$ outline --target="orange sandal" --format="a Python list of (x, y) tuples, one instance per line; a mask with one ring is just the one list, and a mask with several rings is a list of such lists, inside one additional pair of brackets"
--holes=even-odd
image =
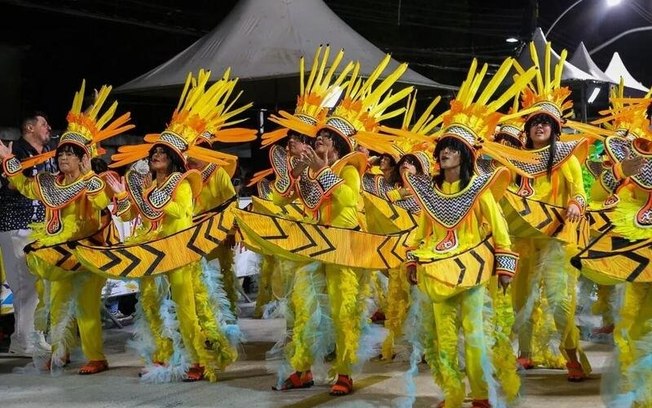
[(183, 382), (193, 382), (200, 381), (204, 379), (204, 367), (203, 367), (198, 364), (193, 364), (190, 368), (186, 374), (186, 378), (183, 379)]
[(338, 375), (336, 383), (332, 385), (329, 394), (333, 396), (342, 396), (350, 394), (353, 390), (353, 382), (350, 376), (346, 375)]
[(78, 373), (81, 375), (87, 375), (96, 374), (108, 370), (109, 366), (107, 360), (90, 360), (89, 362), (80, 368)]
[(280, 387), (272, 386), (272, 389), (276, 391), (284, 391), (294, 389), (311, 388), (314, 384), (314, 382), (312, 374), (310, 370), (303, 372), (299, 372), (297, 371), (291, 374), (283, 383)]
[(569, 382), (582, 382), (586, 377), (584, 372), (580, 363), (576, 361), (572, 361), (567, 363), (566, 365), (568, 372), (567, 378)]
[(519, 367), (525, 370), (529, 370), (534, 368), (534, 364), (532, 359), (527, 357), (521, 357), (517, 358), (517, 363)]

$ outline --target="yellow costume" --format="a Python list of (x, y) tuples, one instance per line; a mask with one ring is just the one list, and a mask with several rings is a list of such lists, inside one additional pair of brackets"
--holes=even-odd
[[(214, 209), (230, 200), (237, 199), (236, 192), (231, 180), (237, 166), (237, 161), (234, 160), (223, 166), (219, 166), (213, 163), (206, 163), (200, 171), (201, 173), (203, 186), (199, 195), (195, 200), (194, 207), (194, 214), (198, 215)], [(203, 143), (211, 148), (214, 142), (243, 142), (255, 140), (256, 136), (255, 130), (240, 128), (221, 129), (225, 126), (233, 124), (238, 122), (226, 122), (230, 118), (253, 105), (250, 103), (227, 114), (222, 114), (208, 124), (207, 129), (197, 140), (197, 144)], [(236, 285), (238, 284), (233, 264), (232, 240), (226, 239), (216, 248), (214, 256), (219, 261), (222, 283), (230, 304), (231, 316), (234, 320), (237, 313), (237, 307), (238, 293)], [(224, 109), (224, 102), (220, 109)], [(228, 208), (223, 211), (230, 211)]]
[[(652, 339), (652, 270), (649, 266), (652, 218), (652, 163), (649, 145), (652, 138), (646, 113), (650, 102), (649, 98), (622, 98), (622, 82), (619, 94), (612, 94), (611, 107), (597, 123), (606, 123), (611, 135), (604, 142), (609, 165), (604, 167), (591, 191), (592, 200), (602, 204), (612, 224), (596, 232), (593, 241), (573, 259), (575, 265), (588, 277), (602, 285), (612, 285), (624, 282), (624, 294), (615, 313), (614, 340), (617, 346), (615, 370), (604, 374), (602, 395), (607, 406), (630, 407), (644, 407), (652, 405), (652, 366), (650, 362)], [(642, 167), (638, 173), (628, 176), (623, 173), (623, 161), (642, 157)]]
[[(446, 407), (461, 408), (466, 394), (463, 376), (458, 363), (458, 329), (463, 328), (465, 343), (465, 371), (469, 380), (474, 407), (502, 406), (515, 400), (519, 391), (520, 383), (510, 342), (504, 330), (511, 324), (509, 297), (496, 289), (497, 280), (494, 275), (511, 277), (517, 269), (518, 257), (512, 250), (506, 222), (497, 203), (509, 182), (509, 172), (503, 167), (489, 173), (470, 176), (465, 186), (461, 186), (461, 179), (453, 182), (431, 180), (407, 173), (402, 177), (422, 208), (416, 233), (411, 236), (408, 269), (416, 268), (418, 287), (408, 320), (410, 326), (421, 329), (409, 336), (413, 347), (411, 372), (416, 373), (422, 350), (436, 382), (443, 390)], [(508, 154), (523, 158), (527, 156), (514, 149), (493, 143), (490, 139), (498, 121), (509, 118), (495, 112), (506, 100), (519, 92), (534, 73), (528, 70), (505, 94), (492, 101), (492, 95), (514, 62), (509, 58), (501, 66), (496, 75), (483, 91), (477, 90), (486, 71), (486, 66), (477, 73), (475, 60), (449, 111), (442, 115), (443, 129), (431, 137), (431, 143), (457, 145), (469, 152), (470, 164), (459, 149), (459, 166), (468, 166), (472, 173), (477, 148), (503, 162)], [(407, 392), (414, 393), (413, 384)], [(484, 304), (491, 299), (489, 308)]]
[[(366, 224), (369, 230), (378, 233), (392, 233), (398, 230), (414, 229), (421, 210), (416, 198), (411, 194), (405, 196), (401, 193), (403, 185), (402, 181), (394, 185), (390, 185), (384, 176), (366, 173), (363, 177), (363, 191), (381, 198), (407, 211), (401, 212), (391, 206), (391, 212), (383, 212), (374, 205), (377, 201), (368, 195), (364, 195), (365, 203)], [(396, 141), (394, 147), (396, 152), (394, 156), (398, 160), (396, 173), (401, 174), (400, 166), (403, 160), (410, 159), (415, 161), (418, 174), (427, 178), (431, 178), (433, 165), (430, 158), (431, 153), (422, 151), (430, 147), (426, 138), (420, 138), (419, 135), (429, 135), (441, 121), (441, 117), (434, 118), (431, 113), (442, 98), (436, 97), (417, 120), (412, 121), (417, 101), (416, 94), (408, 99), (406, 110), (401, 129), (408, 132)], [(392, 268), (385, 272), (388, 277), (387, 288), (382, 310), (385, 314), (385, 328), (389, 331), (383, 343), (381, 357), (385, 360), (391, 360), (395, 354), (394, 345), (396, 341), (401, 339), (403, 335), (403, 328), (410, 304), (410, 287), (405, 270), (401, 268)]]
[[(588, 150), (587, 140), (577, 137), (570, 141), (558, 140), (552, 130), (548, 146), (538, 149), (527, 148), (537, 159), (537, 163), (528, 164), (511, 161), (528, 176), (516, 178), (501, 203), (512, 235), (518, 238), (515, 250), (524, 256), (513, 286), (513, 300), (517, 318), (514, 330), (518, 334), (521, 356), (529, 361), (522, 363), (529, 369), (534, 363), (558, 368), (560, 359), (548, 351), (555, 332), (560, 339), (559, 349), (566, 359), (569, 370), (569, 380), (580, 381), (583, 377), (576, 373), (570, 374), (572, 370), (583, 372), (586, 377), (590, 372), (590, 365), (579, 347), (579, 332), (574, 322), (578, 273), (568, 264), (584, 232), (585, 223), (566, 221), (566, 211), (570, 205), (575, 205), (583, 215), (587, 203), (581, 167)], [(560, 61), (554, 71), (550, 64), (551, 45), (547, 43), (545, 53), (545, 66), (539, 64), (536, 48), (532, 42), (530, 49), (534, 65), (538, 68), (536, 81), (523, 91), (522, 98), (523, 109), (531, 111), (539, 108), (528, 116), (528, 122), (540, 115), (548, 116), (560, 133), (564, 113), (572, 107), (572, 102), (567, 99), (571, 90), (560, 86), (561, 70), (566, 54), (564, 50)], [(554, 317), (555, 328), (551, 330), (540, 330), (533, 336), (533, 327), (537, 324), (544, 326), (548, 314)], [(581, 368), (566, 355), (567, 351), (574, 353), (576, 349), (580, 352)], [(545, 316), (540, 320), (534, 321), (533, 314), (540, 306)], [(579, 124), (565, 120), (566, 125), (581, 128)], [(539, 360), (532, 363), (531, 358)]]
[[(142, 380), (158, 382), (182, 379), (195, 380), (206, 378), (211, 381), (217, 381), (217, 373), (237, 359), (237, 352), (230, 335), (222, 325), (225, 312), (220, 310), (219, 282), (215, 281), (215, 270), (208, 274), (206, 265), (203, 274), (201, 262), (194, 262), (166, 273), (166, 281), (158, 278), (141, 277), (141, 312), (145, 317), (149, 327), (142, 327), (141, 340), (142, 352), (147, 364)], [(135, 240), (143, 245), (153, 239), (169, 237), (192, 226), (194, 213), (214, 207), (228, 191), (217, 191), (219, 178), (204, 184), (199, 171), (171, 172), (160, 186), (156, 181), (150, 188), (144, 185), (145, 174), (131, 169), (126, 176), (129, 201), (124, 196), (118, 205), (122, 218), (129, 218), (135, 215), (134, 207), (144, 220), (145, 229), (137, 233)], [(230, 80), (228, 69), (223, 78), (206, 88), (211, 73), (200, 71), (197, 81), (189, 75), (177, 108), (167, 129), (159, 135), (146, 135), (147, 144), (122, 148), (114, 157), (114, 166), (128, 163), (146, 156), (154, 145), (167, 146), (185, 162), (186, 155), (191, 158), (225, 166), (232, 165), (236, 157), (198, 146), (194, 141), (206, 131), (212, 134), (211, 123), (231, 116), (244, 108), (227, 113), (226, 102), (237, 80)], [(168, 284), (172, 302), (167, 299)], [(199, 196), (203, 185), (205, 196)], [(239, 136), (248, 137), (251, 131)], [(195, 210), (195, 199), (199, 204)], [(180, 247), (180, 257), (184, 252)]]
[[(48, 263), (38, 256), (38, 247), (51, 246), (92, 236), (101, 228), (101, 211), (108, 206), (112, 195), (106, 191), (104, 181), (91, 171), (81, 175), (75, 180), (69, 183), (63, 174), (40, 173), (34, 178), (25, 177), (22, 172), (23, 166), (13, 156), (3, 161), (3, 169), (13, 186), (22, 194), (31, 199), (42, 201), (46, 207), (45, 222), (32, 227), (35, 243), (30, 245), (31, 251), (27, 255), (27, 261), (31, 272), (49, 282), (50, 341), (52, 347), (49, 369), (60, 368), (67, 364), (68, 356), (75, 337), (75, 327), (79, 328), (82, 350), (89, 362), (88, 366), (82, 367), (81, 374), (95, 373), (95, 367), (87, 368), (94, 364), (102, 365), (102, 371), (108, 367), (103, 350), (102, 329), (100, 316), (101, 292), (106, 279), (81, 268), (73, 272)], [(68, 127), (59, 141), (59, 147), (70, 144), (81, 148), (89, 159), (98, 153), (96, 143), (134, 127), (126, 124), (129, 120), (129, 114), (124, 115), (107, 125), (113, 116), (117, 107), (117, 101), (98, 118), (99, 113), (111, 90), (109, 86), (102, 86), (93, 105), (85, 111), (81, 110), (85, 88), (85, 81), (75, 95), (72, 107), (67, 117)], [(30, 166), (48, 159), (54, 155), (54, 151), (25, 160), (25, 165)]]
[[(354, 152), (355, 143), (379, 139), (377, 121), (388, 107), (404, 98), (412, 90), (408, 88), (387, 98), (389, 88), (405, 70), (406, 66), (402, 65), (378, 85), (373, 84), (390, 61), (388, 55), (366, 82), (358, 77), (359, 65), (349, 64), (338, 78), (331, 82), (335, 70), (343, 57), (343, 52), (338, 53), (330, 68), (326, 69), (329, 52), (327, 48), (320, 65), (318, 51), (306, 87), (301, 74), (300, 108), (292, 115), (281, 111), (273, 121), (307, 136), (320, 138), (319, 131), (326, 130), (343, 145), (348, 154), (341, 153), (339, 158), (316, 171), (306, 168), (297, 176), (292, 174), (297, 162), (288, 157), (283, 148), (273, 147), (270, 156), (276, 176), (272, 198), (279, 205), (289, 203), (298, 197), (309, 217), (305, 222), (292, 222), (296, 229), (288, 230), (290, 240), (313, 231), (317, 232), (314, 236), (329, 239), (323, 231), (338, 235), (337, 247), (318, 252), (330, 253), (331, 261), (327, 263), (313, 262), (320, 259), (317, 252), (312, 256), (296, 251), (292, 252), (277, 244), (271, 236), (265, 240), (263, 231), (254, 224), (259, 217), (241, 212), (236, 218), (247, 243), (260, 246), (263, 250), (303, 263), (296, 271), (291, 300), (295, 312), (293, 338), (288, 347), (289, 364), (295, 373), (286, 378), (287, 373), (280, 373), (278, 388), (285, 389), (310, 386), (313, 382), (310, 370), (319, 365), (334, 343), (336, 356), (331, 372), (338, 375), (338, 380), (331, 390), (334, 395), (348, 394), (353, 390), (350, 376), (366, 357), (357, 354), (372, 351), (358, 348), (365, 319), (364, 300), (367, 289), (365, 272), (348, 266), (361, 254), (352, 253), (351, 237), (358, 232), (358, 207), (361, 185), (361, 175), (368, 165), (363, 154)], [(352, 69), (353, 73), (345, 87), (343, 99), (328, 118), (323, 115), (327, 110), (322, 103)], [(332, 321), (334, 334), (323, 328)], [(309, 118), (304, 117), (303, 112), (310, 113)], [(389, 150), (390, 141), (383, 145)]]

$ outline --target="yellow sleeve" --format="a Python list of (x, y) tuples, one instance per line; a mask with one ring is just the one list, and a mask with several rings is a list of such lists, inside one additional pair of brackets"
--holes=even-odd
[(413, 249), (418, 248), (421, 244), (427, 237), (429, 220), (427, 214), (426, 216), (425, 211), (421, 211), (417, 222), (417, 226), (414, 231), (410, 233), (408, 237), (407, 244), (408, 248)]
[(394, 189), (387, 192), (386, 191), (386, 195), (389, 201), (394, 202), (402, 200), (403, 198), (400, 193), (399, 189)]
[(40, 200), (40, 198), (37, 194), (36, 183), (36, 179), (31, 177), (26, 177), (21, 171), (15, 174), (8, 177), (9, 182), (24, 196), (32, 200)]
[(621, 163), (617, 163), (609, 168), (604, 169), (592, 186), (591, 191), (591, 200), (599, 202), (604, 201), (619, 189), (618, 188), (626, 178), (622, 172), (622, 167)]
[(491, 228), (495, 246), (497, 251), (511, 251), (511, 242), (507, 223), (504, 217), (491, 192), (486, 190), (479, 198), (480, 210), (483, 218), (487, 220)]
[(236, 193), (230, 178), (227, 173), (222, 167), (218, 167), (215, 172), (213, 176), (209, 180), (211, 192), (215, 199), (215, 201), (218, 205), (237, 194)]
[(96, 174), (92, 172), (90, 172), (83, 176), (85, 181), (87, 182), (87, 191), (86, 198), (92, 205), (96, 209), (101, 210), (107, 207), (110, 203), (111, 199), (109, 195), (106, 190), (104, 181)]
[(128, 193), (125, 191), (115, 195), (116, 200), (115, 204), (114, 213), (120, 220), (124, 222), (128, 222), (136, 218), (138, 214), (138, 209), (136, 205), (132, 204)]
[(279, 206), (282, 206), (287, 205), (293, 202), (295, 198), (295, 194), (294, 192), (288, 196), (285, 196), (281, 194), (274, 188), (271, 189), (270, 199), (273, 203)]
[(562, 165), (561, 169), (570, 190), (570, 197), (569, 202), (577, 202), (580, 206), (580, 210), (584, 211), (587, 201), (586, 192), (584, 188), (583, 178), (581, 166), (579, 161), (575, 156), (572, 156)]
[(168, 202), (162, 209), (167, 216), (174, 218), (182, 218), (188, 213), (192, 214), (193, 206), (193, 197), (190, 183), (186, 180), (182, 180), (180, 184), (177, 187), (173, 199)]
[(355, 167), (348, 165), (341, 170), (340, 177), (345, 181), (340, 184), (333, 190), (332, 195), (333, 199), (339, 203), (343, 207), (349, 207), (356, 206), (359, 200), (361, 184), (360, 175)]

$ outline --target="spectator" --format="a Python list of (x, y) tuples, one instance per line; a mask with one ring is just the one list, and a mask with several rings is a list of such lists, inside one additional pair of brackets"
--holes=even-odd
[[(28, 199), (9, 186), (8, 181), (2, 176), (0, 191), (0, 224), (0, 246), (2, 250), (7, 282), (14, 295), (13, 306), (14, 310), (15, 326), (10, 342), (9, 353), (15, 356), (31, 357), (35, 340), (43, 348), (49, 348), (41, 331), (35, 336), (34, 316), (38, 300), (36, 289), (38, 279), (28, 270), (23, 249), (30, 240), (29, 224), (35, 222), (44, 222), (45, 208), (39, 201)], [(24, 118), (22, 125), (22, 137), (13, 143), (13, 153), (19, 161), (49, 151), (49, 145), (51, 128), (44, 113), (36, 112)], [(50, 159), (44, 163), (25, 171), (25, 176), (33, 176), (42, 171), (56, 172), (54, 160)]]

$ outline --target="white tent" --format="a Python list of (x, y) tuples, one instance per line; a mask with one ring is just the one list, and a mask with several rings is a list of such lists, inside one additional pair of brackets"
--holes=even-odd
[[(564, 63), (562, 75), (562, 81), (575, 80), (580, 80), (599, 81), (599, 79), (577, 67), (567, 60)], [(539, 26), (534, 32), (532, 41), (535, 43), (539, 60), (542, 65), (545, 61), (544, 57), (547, 40), (541, 28)], [(516, 60), (526, 69), (534, 65), (531, 59), (529, 46), (525, 46)], [(551, 54), (551, 67), (554, 67), (560, 60), (560, 55), (552, 49)]]
[(605, 72), (615, 83), (619, 83), (621, 76), (624, 81), (624, 85), (629, 88), (635, 89), (639, 91), (646, 92), (650, 89), (646, 88), (643, 84), (638, 81), (629, 73), (624, 64), (618, 53), (619, 52), (614, 52), (611, 60)]
[[(232, 67), (232, 75), (239, 77), (245, 90), (245, 97), (249, 96), (259, 101), (293, 100), (298, 90), (298, 59), (305, 55), (308, 67), (317, 47), (321, 44), (330, 44), (332, 51), (345, 49), (345, 60), (360, 60), (362, 74), (370, 73), (385, 54), (346, 24), (320, 0), (241, 0), (232, 11), (217, 27), (173, 58), (150, 71), (117, 88), (116, 92), (129, 93), (170, 94), (171, 88), (177, 90), (182, 85), (188, 72), (196, 72), (201, 68), (210, 69), (214, 76), (220, 75), (227, 67)], [(423, 88), (454, 90), (458, 88), (435, 82), (409, 69), (399, 82)], [(399, 64), (393, 60), (385, 74)]]
[(585, 46), (581, 41), (578, 47), (569, 60), (569, 62), (578, 68), (591, 75), (596, 79), (600, 81), (611, 83), (617, 83), (610, 77), (603, 72), (595, 63), (592, 59)]

